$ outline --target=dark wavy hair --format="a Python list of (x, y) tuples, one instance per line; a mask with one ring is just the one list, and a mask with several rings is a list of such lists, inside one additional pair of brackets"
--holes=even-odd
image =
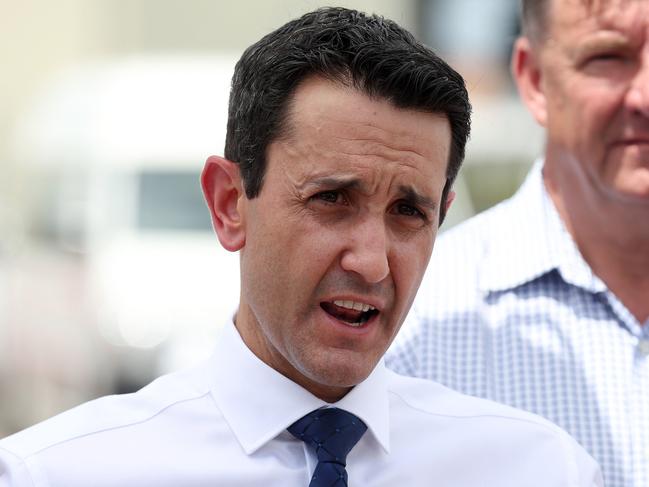
[[(255, 198), (261, 189), (266, 167), (266, 154), (269, 144), (285, 135), (288, 128), (287, 114), (292, 95), (301, 81), (313, 74), (355, 88), (371, 97), (389, 100), (396, 107), (445, 114), (450, 122), (452, 138), (443, 197), (444, 201), (460, 168), (470, 130), (471, 108), (463, 78), (431, 50), (419, 42), (407, 31), (391, 20), (344, 8), (321, 8), (289, 22), (246, 49), (236, 66), (232, 81), (224, 157), (239, 164), (247, 198)], [(440, 208), (440, 222), (444, 216), (444, 204)]]

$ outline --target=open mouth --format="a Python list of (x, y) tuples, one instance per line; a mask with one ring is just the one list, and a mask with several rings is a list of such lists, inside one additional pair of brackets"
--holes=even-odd
[(380, 312), (374, 307), (365, 303), (346, 300), (336, 300), (332, 302), (324, 302), (320, 303), (321, 308), (330, 315), (342, 322), (353, 327), (360, 327), (374, 316)]

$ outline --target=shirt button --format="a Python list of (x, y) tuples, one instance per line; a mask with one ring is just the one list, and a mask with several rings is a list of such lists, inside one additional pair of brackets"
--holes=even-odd
[(649, 355), (649, 339), (643, 339), (639, 341), (638, 346), (640, 353), (646, 356)]

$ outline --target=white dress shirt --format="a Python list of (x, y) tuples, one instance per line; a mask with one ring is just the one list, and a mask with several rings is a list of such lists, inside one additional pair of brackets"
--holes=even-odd
[(583, 258), (561, 219), (545, 188), (542, 177), (542, 161), (537, 161), (525, 182), (512, 198), (446, 232), (438, 239), (428, 268), (411, 311), (386, 359), (387, 365), (400, 373), (433, 380), (466, 394), (486, 398), (539, 414), (569, 432), (600, 464), (607, 487), (649, 487), (649, 320), (641, 324), (593, 272)]
[[(307, 412), (329, 405), (264, 364), (245, 346), (233, 325), (225, 326), (213, 357), (193, 369), (164, 376), (136, 393), (102, 398), (85, 404), (0, 441), (0, 487), (133, 487), (137, 486), (174, 487), (222, 486), (307, 487), (316, 464), (315, 455), (304, 443), (291, 436), (285, 429)], [(461, 395), (429, 381), (400, 376), (387, 370), (381, 362), (365, 381), (334, 405), (355, 414), (367, 424), (368, 430), (346, 459), (350, 485), (384, 487), (411, 486), (573, 487), (602, 485), (597, 465), (567, 434), (542, 418), (488, 401)]]

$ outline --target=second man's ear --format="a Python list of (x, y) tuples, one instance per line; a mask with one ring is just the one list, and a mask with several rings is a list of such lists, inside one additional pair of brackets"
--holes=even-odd
[(240, 199), (245, 197), (238, 165), (226, 159), (216, 156), (210, 156), (206, 162), (201, 177), (201, 184), (204, 196), (211, 215), (213, 227), (222, 246), (229, 251), (239, 251), (245, 244), (245, 228)]
[(512, 75), (517, 85), (520, 96), (536, 120), (541, 126), (545, 126), (547, 122), (546, 98), (544, 90), (542, 74), (540, 63), (540, 49), (533, 46), (531, 41), (525, 37), (520, 37), (516, 42), (513, 49), (511, 64)]

